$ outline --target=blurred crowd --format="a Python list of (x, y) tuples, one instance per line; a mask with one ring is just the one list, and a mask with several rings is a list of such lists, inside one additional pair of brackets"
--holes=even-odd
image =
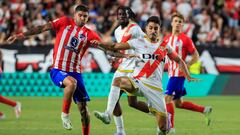
[[(143, 28), (149, 16), (156, 15), (162, 19), (162, 30), (163, 36), (170, 33), (171, 29), (171, 14), (177, 11), (184, 15), (186, 21), (183, 30), (188, 36), (192, 38), (196, 45), (209, 46), (215, 46), (236, 47), (240, 48), (240, 31), (239, 27), (240, 21), (239, 22), (240, 14), (240, 0), (74, 0), (0, 0), (0, 43), (3, 43), (9, 35), (26, 31), (32, 27), (45, 24), (47, 22), (65, 15), (72, 16), (74, 12), (74, 7), (78, 4), (86, 4), (89, 8), (90, 20), (86, 26), (98, 32), (102, 36), (104, 40), (114, 40), (112, 33), (117, 23), (116, 20), (116, 10), (119, 5), (130, 6), (137, 15), (138, 24)], [(22, 42), (25, 46), (48, 45), (53, 45), (55, 33), (51, 31), (49, 32), (45, 32), (36, 36), (31, 37)]]

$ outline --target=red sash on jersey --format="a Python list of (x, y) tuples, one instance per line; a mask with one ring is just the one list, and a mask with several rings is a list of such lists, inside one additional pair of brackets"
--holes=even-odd
[(128, 27), (124, 33), (122, 38), (121, 41), (123, 43), (127, 42), (130, 38), (131, 40), (132, 35), (131, 34), (127, 35), (131, 27), (132, 28), (134, 26), (138, 25), (136, 24), (132, 24), (129, 26)]
[(152, 54), (158, 54), (158, 56), (159, 56), (157, 60), (156, 60), (151, 64), (149, 59), (145, 65), (144, 65), (142, 69), (137, 76), (136, 76), (133, 78), (139, 79), (145, 75), (146, 73), (146, 78), (147, 78), (152, 75), (152, 74), (157, 68), (160, 63), (164, 58), (167, 54), (166, 45), (167, 47), (167, 42), (163, 41), (159, 46), (155, 52)]

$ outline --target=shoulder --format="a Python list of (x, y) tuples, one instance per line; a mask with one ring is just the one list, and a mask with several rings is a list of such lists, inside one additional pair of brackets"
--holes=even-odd
[(73, 23), (73, 19), (69, 17), (65, 16), (58, 18), (52, 21), (53, 24), (57, 25), (61, 25), (61, 26), (65, 25), (69, 25), (69, 24)]
[(114, 34), (116, 34), (121, 30), (121, 26), (119, 26), (114, 30)]
[(130, 44), (132, 44), (136, 46), (141, 44), (141, 43), (145, 42), (144, 38), (135, 38), (133, 39), (128, 40), (130, 41), (126, 41)]
[(167, 43), (169, 43), (171, 35), (171, 34), (164, 36), (162, 42)]
[(181, 33), (179, 36), (179, 38), (183, 40), (184, 41), (189, 41), (193, 40), (184, 33)]
[(142, 31), (141, 27), (137, 24), (136, 23), (132, 23), (129, 27), (129, 31), (135, 32)]
[(97, 31), (96, 33), (95, 31), (90, 29), (86, 27), (85, 26), (83, 30), (85, 34), (86, 33), (87, 33), (86, 37), (87, 36), (89, 37), (87, 38), (94, 39), (100, 40), (100, 38), (98, 34), (97, 35)]

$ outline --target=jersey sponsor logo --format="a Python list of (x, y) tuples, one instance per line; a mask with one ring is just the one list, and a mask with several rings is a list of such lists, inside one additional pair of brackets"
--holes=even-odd
[[(158, 54), (142, 54), (142, 58), (145, 59), (159, 60), (160, 62), (160, 55)], [(165, 61), (165, 58), (163, 58), (162, 61)]]
[(80, 41), (84, 41), (86, 38), (87, 37), (83, 34), (79, 34), (79, 37)]
[(138, 79), (139, 79), (144, 76), (147, 78), (149, 78), (154, 72), (162, 61), (164, 62), (165, 61), (165, 57), (167, 53), (166, 50), (163, 51), (158, 48), (153, 54), (149, 54), (144, 56), (154, 60), (153, 64), (151, 61), (152, 60), (148, 60), (145, 64), (142, 69), (137, 76), (134, 77)]
[(72, 37), (70, 41), (70, 44), (65, 46), (64, 47), (64, 48), (69, 50), (72, 51), (73, 51), (78, 54), (79, 52), (77, 49), (78, 44), (79, 46), (79, 39), (75, 37)]

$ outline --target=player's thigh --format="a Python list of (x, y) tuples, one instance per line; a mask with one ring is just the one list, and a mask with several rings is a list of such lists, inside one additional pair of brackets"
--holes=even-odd
[(51, 68), (50, 75), (52, 81), (56, 86), (64, 88), (66, 85), (73, 83), (77, 82), (76, 81), (73, 77), (70, 76), (68, 72), (63, 71), (53, 68), (52, 70)]
[(135, 90), (135, 89), (129, 78), (130, 77), (121, 77), (120, 80), (120, 88), (130, 93), (134, 92)]

